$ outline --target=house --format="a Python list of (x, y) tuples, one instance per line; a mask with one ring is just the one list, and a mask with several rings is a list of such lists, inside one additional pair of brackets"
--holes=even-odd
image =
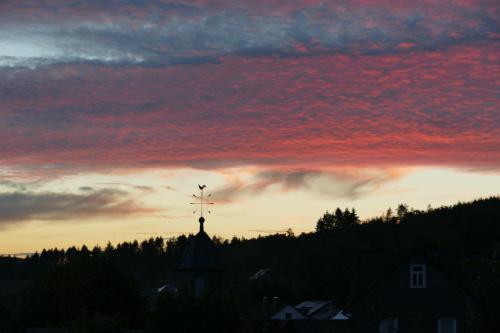
[(304, 320), (308, 318), (297, 309), (293, 306), (288, 304), (284, 306), (270, 318), (273, 320)]
[(351, 318), (333, 302), (320, 300), (318, 301), (304, 301), (294, 306), (287, 304), (281, 307), (271, 318), (275, 324), (274, 329), (280, 332), (297, 332), (302, 333), (317, 332), (332, 332), (345, 333), (350, 332), (349, 319)]
[[(343, 320), (349, 317), (342, 312), (342, 310), (331, 301), (305, 301), (294, 306), (287, 304), (285, 305), (270, 318), (273, 320)], [(340, 316), (336, 316), (340, 314)]]
[(334, 318), (341, 310), (331, 301), (306, 301), (296, 305), (297, 309), (306, 316), (306, 318), (313, 320), (334, 320)]
[(350, 305), (350, 311), (353, 317), (353, 332), (379, 332), (383, 333), (404, 332), (420, 332), (457, 333), (464, 332), (464, 328), (467, 308), (473, 302), (473, 298), (461, 284), (457, 274), (458, 270), (453, 265), (454, 260), (442, 255), (433, 255), (418, 253), (365, 252), (357, 256), (357, 261), (353, 267), (353, 295)]

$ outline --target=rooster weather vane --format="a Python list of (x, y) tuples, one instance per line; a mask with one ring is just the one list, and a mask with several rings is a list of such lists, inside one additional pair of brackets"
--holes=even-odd
[(212, 202), (210, 202), (208, 198), (210, 198), (212, 194), (209, 194), (205, 195), (204, 190), (206, 187), (206, 185), (199, 185), (198, 183), (198, 187), (200, 190), (200, 194), (198, 195), (194, 194), (192, 195), (196, 200), (196, 202), (192, 202), (189, 204), (194, 205), (198, 206), (197, 207), (194, 211), (193, 209), (193, 214), (199, 211), (200, 212), (200, 216), (199, 220), (200, 224), (200, 229), (203, 230), (203, 223), (205, 222), (204, 215), (205, 209), (208, 213), (212, 212), (204, 207), (215, 204)]

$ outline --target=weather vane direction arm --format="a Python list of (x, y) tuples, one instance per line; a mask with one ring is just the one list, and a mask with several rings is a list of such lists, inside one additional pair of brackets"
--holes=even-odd
[[(192, 212), (195, 213), (197, 212), (199, 207), (200, 213), (200, 218), (204, 217), (204, 206), (209, 205), (213, 205), (214, 203), (207, 200), (207, 198), (211, 198), (211, 194), (206, 195), (204, 194), (204, 190), (206, 187), (206, 185), (198, 185), (198, 186), (200, 190), (200, 195), (197, 195), (193, 194), (193, 197), (198, 201), (189, 203), (192, 205), (196, 205), (198, 207)], [(207, 210), (209, 214), (212, 211), (208, 210)]]

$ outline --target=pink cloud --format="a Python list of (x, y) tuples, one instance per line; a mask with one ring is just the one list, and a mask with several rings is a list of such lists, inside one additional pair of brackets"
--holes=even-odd
[(264, 57), (224, 57), (219, 64), (191, 65), (157, 68), (88, 66), (55, 66), (35, 71), (5, 70), (0, 80), (2, 123), (0, 123), (1, 163), (8, 166), (61, 165), (68, 167), (194, 166), (199, 167), (219, 167), (235, 164), (280, 165), (289, 163), (314, 168), (333, 165), (386, 167), (416, 165), (439, 165), (474, 168), (497, 168), (500, 164), (500, 122), (497, 77), (499, 44), (478, 43), (453, 47), (443, 51), (417, 51), (405, 54), (352, 56), (337, 54), (292, 58)]

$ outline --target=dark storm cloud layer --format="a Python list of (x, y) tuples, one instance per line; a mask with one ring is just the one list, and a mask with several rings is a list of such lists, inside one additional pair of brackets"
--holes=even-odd
[(120, 217), (143, 213), (152, 211), (142, 207), (128, 197), (126, 192), (114, 190), (105, 189), (97, 191), (86, 191), (78, 194), (45, 192), (40, 193), (30, 192), (22, 192), (0, 193), (0, 227), (15, 223), (32, 220), (46, 220), (55, 221), (60, 220), (79, 219), (81, 220), (98, 217)]
[(422, 1), (412, 2), (376, 1), (195, 1), (188, 3), (172, 3), (156, 1), (43, 1), (0, 1), (0, 160), (2, 166), (35, 173), (81, 172), (108, 167), (185, 166), (211, 168), (245, 164), (261, 165), (273, 171), (322, 170), (337, 166), (354, 167), (389, 167), (423, 165), (442, 165), (455, 167), (500, 169), (499, 57), (499, 7), (496, 1)]
[(50, 64), (79, 63), (118, 65), (149, 66), (219, 62), (221, 56), (297, 56), (333, 53), (381, 54), (407, 52), (414, 50), (434, 50), (472, 41), (497, 40), (500, 31), (498, 9), (494, 2), (444, 1), (416, 1), (412, 6), (396, 5), (392, 2), (329, 1), (320, 3), (315, 1), (274, 1), (266, 2), (268, 10), (263, 10), (262, 3), (241, 4), (231, 1), (188, 2), (170, 3), (159, 1), (54, 1), (44, 2), (24, 1), (20, 6), (18, 1), (4, 1), (0, 7), (0, 66), (8, 67), (17, 66), (33, 68)]

